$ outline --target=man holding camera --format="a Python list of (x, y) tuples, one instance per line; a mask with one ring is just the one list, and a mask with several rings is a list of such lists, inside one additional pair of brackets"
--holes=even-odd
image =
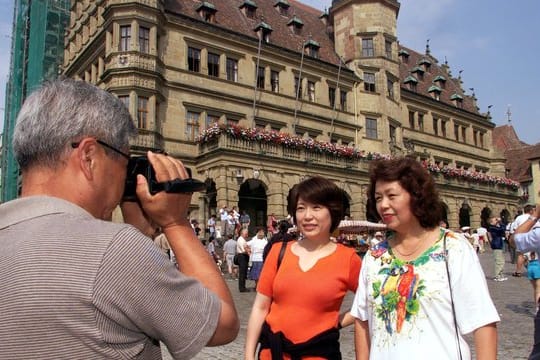
[[(162, 229), (178, 259), (179, 271), (150, 239), (132, 225), (111, 223), (112, 213), (122, 199), (128, 163), (129, 137), (137, 134), (126, 106), (114, 96), (85, 82), (66, 79), (47, 83), (27, 98), (18, 116), (13, 145), (22, 175), (22, 198), (0, 205), (0, 331), (0, 358), (29, 358), (126, 359), (130, 358), (161, 359), (160, 341), (165, 343), (173, 358), (191, 358), (204, 347), (228, 343), (236, 337), (239, 326), (237, 314), (229, 291), (213, 261), (195, 236), (187, 219), (187, 211), (192, 194), (161, 191), (151, 195), (145, 176), (136, 175), (136, 192), (139, 202), (124, 203), (122, 209), (125, 222), (136, 224), (141, 231), (154, 223)], [(158, 182), (169, 184), (189, 177), (182, 163), (169, 156), (149, 152), (147, 156)]]

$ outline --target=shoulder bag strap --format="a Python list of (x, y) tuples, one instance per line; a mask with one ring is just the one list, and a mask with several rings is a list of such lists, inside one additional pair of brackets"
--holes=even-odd
[(286, 241), (282, 241), (282, 243), (278, 257), (277, 262), (277, 270), (279, 270), (279, 268), (283, 259), (287, 245), (287, 243)]
[(454, 324), (459, 355), (459, 359), (462, 360), (462, 355), (459, 338), (458, 327), (453, 296), (452, 286), (451, 285), (449, 268), (448, 261), (448, 254), (446, 245), (447, 233), (448, 232), (445, 232), (443, 240), (443, 247), (445, 263), (448, 282), (451, 301), (451, 306)]

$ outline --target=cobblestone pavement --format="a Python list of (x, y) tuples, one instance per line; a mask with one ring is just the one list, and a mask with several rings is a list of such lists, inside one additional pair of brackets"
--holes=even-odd
[[(491, 251), (487, 251), (479, 256), (487, 279), (491, 295), (499, 312), (501, 321), (498, 325), (499, 340), (498, 349), (498, 359), (507, 360), (527, 359), (529, 353), (532, 346), (533, 330), (534, 308), (532, 287), (526, 277), (511, 277), (514, 267), (508, 260), (505, 266), (505, 273), (509, 280), (502, 282), (496, 282), (492, 281), (493, 267), (493, 259)], [(227, 281), (232, 293), (239, 313), (241, 324), (240, 332), (236, 340), (228, 345), (216, 347), (208, 347), (202, 350), (194, 359), (201, 360), (217, 359), (224, 360), (237, 360), (243, 358), (243, 347), (245, 340), (247, 323), (255, 293), (239, 293), (236, 281)], [(352, 326), (341, 330), (340, 342), (343, 359), (354, 359), (354, 334)], [(344, 301), (343, 308), (350, 308), (353, 297), (351, 293)], [(164, 349), (163, 360), (169, 360), (173, 359)], [(473, 349), (471, 334), (467, 339)], [(248, 287), (254, 285), (248, 281)]]

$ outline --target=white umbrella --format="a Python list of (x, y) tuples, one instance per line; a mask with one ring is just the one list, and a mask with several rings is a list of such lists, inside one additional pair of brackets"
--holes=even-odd
[(375, 230), (386, 230), (386, 225), (381, 223), (376, 223), (365, 220), (342, 220), (338, 226), (338, 230), (343, 233), (359, 233), (364, 231)]

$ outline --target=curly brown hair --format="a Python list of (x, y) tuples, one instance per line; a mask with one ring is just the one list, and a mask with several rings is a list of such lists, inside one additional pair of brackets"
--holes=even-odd
[(331, 218), (331, 225), (330, 232), (333, 232), (338, 226), (344, 215), (344, 192), (332, 181), (320, 176), (314, 176), (303, 181), (293, 186), (289, 192), (287, 210), (293, 217), (295, 224), (296, 222), (296, 209), (298, 201), (300, 197), (305, 201), (327, 207), (329, 210)]
[(377, 181), (389, 182), (396, 181), (410, 194), (411, 198), (410, 209), (423, 228), (432, 228), (438, 225), (442, 218), (442, 205), (432, 177), (429, 173), (416, 159), (409, 157), (399, 157), (387, 160), (376, 160), (372, 162), (369, 173), (370, 181), (368, 192), (368, 203), (367, 207), (368, 213), (377, 217), (380, 221), (380, 216), (377, 211), (375, 197), (375, 187)]

